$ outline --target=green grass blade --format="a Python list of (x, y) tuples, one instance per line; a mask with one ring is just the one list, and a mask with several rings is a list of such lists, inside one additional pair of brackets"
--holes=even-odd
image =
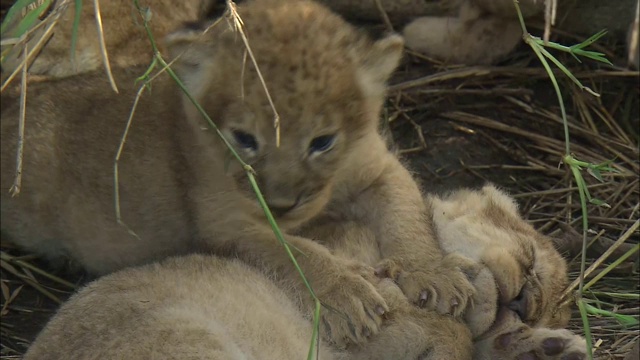
[[(9, 37), (20, 37), (35, 25), (39, 18), (47, 9), (51, 3), (52, 0), (45, 0), (42, 4), (32, 10), (27, 12), (25, 16), (20, 20), (16, 28), (10, 33)], [(2, 35), (5, 36), (4, 32)]]
[(310, 360), (317, 359), (317, 353), (319, 350), (318, 344), (319, 342), (319, 323), (321, 306), (320, 301), (316, 300), (315, 303), (315, 307), (313, 320), (313, 327), (311, 344), (309, 348), (307, 359)]
[(581, 43), (571, 46), (565, 46), (554, 42), (544, 43), (544, 40), (538, 37), (531, 36), (531, 37), (535, 43), (542, 47), (550, 48), (571, 54), (577, 61), (581, 63), (579, 56), (584, 57), (613, 66), (613, 65), (605, 56), (605, 54), (600, 52), (583, 50), (586, 47), (592, 44), (606, 34), (606, 29), (595, 34)]
[(587, 315), (588, 312), (586, 307), (589, 305), (584, 301), (581, 297), (577, 302), (577, 303), (583, 324), (585, 338), (587, 345), (587, 349), (588, 359), (593, 359), (593, 342)]
[(533, 42), (527, 42), (541, 62), (546, 71), (549, 76), (555, 91), (558, 99), (562, 117), (563, 121), (565, 137), (565, 146), (566, 154), (569, 155), (570, 153), (569, 132), (568, 123), (566, 120), (566, 112), (561, 92), (555, 76), (553, 72), (541, 51), (541, 47)]
[(573, 50), (579, 49), (582, 49), (596, 42), (605, 35), (609, 32), (605, 29), (603, 29), (598, 32), (582, 42), (578, 44), (568, 47)]
[[(577, 185), (579, 191), (581, 207), (583, 216), (582, 215), (582, 220), (583, 230), (588, 229), (588, 219), (586, 215), (587, 213), (587, 199), (589, 195), (586, 185), (579, 170), (576, 167), (569, 165)], [(586, 246), (586, 241), (583, 245), (583, 255), (587, 252), (584, 246)]]
[(592, 286), (598, 281), (612, 270), (619, 266), (623, 262), (632, 255), (640, 250), (640, 244), (635, 244), (637, 245), (630, 249), (624, 254), (617, 259), (617, 260), (610, 264), (586, 284), (584, 285), (583, 290), (590, 288)]
[(541, 47), (546, 47), (550, 48), (564, 52), (570, 53), (574, 58), (574, 59), (580, 63), (581, 63), (581, 61), (572, 50), (571, 48), (554, 42), (550, 42), (545, 44), (543, 39), (539, 38), (540, 37), (531, 36), (534, 42)]
[(585, 310), (590, 314), (598, 316), (602, 316), (616, 319), (618, 323), (625, 327), (631, 327), (640, 324), (640, 321), (636, 317), (628, 315), (620, 314), (595, 307), (585, 302)]
[(11, 25), (18, 21), (23, 9), (38, 0), (17, 0), (10, 8), (6, 15), (4, 20), (0, 26), (0, 34), (3, 38), (6, 32), (10, 25)]
[(599, 95), (589, 88), (583, 85), (564, 65), (545, 49), (542, 47), (540, 47), (539, 50), (542, 54), (550, 60), (570, 79), (582, 90), (586, 90), (593, 95), (599, 97)]
[(601, 206), (607, 208), (611, 208), (611, 206), (606, 202), (600, 199), (595, 198), (591, 198), (589, 201), (590, 203), (595, 205), (597, 206)]
[(75, 7), (74, 20), (72, 30), (70, 54), (73, 63), (75, 62), (75, 58), (77, 39), (80, 20), (82, 8), (82, 0), (75, 0)]

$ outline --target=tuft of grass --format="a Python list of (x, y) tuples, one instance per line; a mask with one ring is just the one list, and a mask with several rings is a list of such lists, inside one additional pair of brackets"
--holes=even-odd
[(602, 183), (602, 172), (614, 173), (618, 171), (611, 166), (612, 160), (597, 164), (579, 160), (571, 153), (569, 127), (563, 97), (554, 72), (551, 68), (549, 61), (559, 69), (580, 89), (585, 91), (594, 96), (600, 97), (600, 95), (584, 85), (555, 57), (545, 48), (550, 48), (571, 54), (580, 63), (580, 56), (599, 62), (612, 65), (603, 53), (584, 49), (606, 35), (606, 30), (602, 30), (580, 43), (568, 47), (549, 41), (547, 36), (543, 39), (531, 35), (527, 29), (517, 0), (514, 0), (514, 4), (522, 30), (524, 42), (529, 45), (544, 67), (548, 75), (556, 93), (561, 112), (565, 135), (565, 153), (562, 159), (562, 163), (569, 167), (577, 186), (581, 205), (583, 236), (579, 282), (579, 288), (575, 296), (582, 320), (589, 359), (593, 359), (593, 344), (589, 322), (588, 314), (611, 316), (628, 324), (637, 324), (624, 316), (598, 309), (588, 304), (583, 297), (585, 291), (600, 279), (608, 272), (634, 253), (638, 251), (640, 245), (633, 248), (626, 254), (608, 267), (595, 277), (586, 286), (584, 282), (587, 247), (587, 233), (589, 228), (587, 202), (599, 206), (611, 207), (604, 201), (594, 198), (590, 195), (587, 185), (582, 175), (582, 170), (587, 169), (588, 173)]

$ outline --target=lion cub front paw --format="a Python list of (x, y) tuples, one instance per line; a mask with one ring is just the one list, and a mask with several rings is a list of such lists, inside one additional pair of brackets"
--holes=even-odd
[(322, 328), (326, 337), (339, 348), (343, 348), (350, 344), (361, 344), (378, 332), (382, 321), (382, 316), (389, 310), (385, 301), (368, 279), (375, 279), (373, 268), (360, 263), (338, 261), (336, 266), (327, 275), (325, 283), (315, 285), (318, 297), (324, 306), (322, 313)]
[(478, 266), (471, 260), (457, 254), (449, 254), (436, 264), (426, 264), (421, 267), (410, 266), (404, 267), (400, 261), (391, 259), (383, 260), (376, 268), (376, 275), (383, 277), (389, 277), (395, 280), (409, 300), (422, 308), (434, 309), (442, 314), (448, 314), (458, 317), (462, 315), (475, 291), (474, 287), (467, 274), (474, 271)]
[(476, 352), (481, 355), (479, 359), (504, 360), (510, 359), (527, 360), (582, 360), (587, 359), (586, 346), (586, 341), (581, 337), (565, 329), (532, 328), (522, 324), (515, 329), (508, 329), (500, 332), (490, 338), (476, 344)]

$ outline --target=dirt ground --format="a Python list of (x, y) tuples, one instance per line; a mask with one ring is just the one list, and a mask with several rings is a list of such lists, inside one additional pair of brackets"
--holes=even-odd
[[(544, 71), (528, 49), (524, 47), (496, 67), (448, 67), (409, 53), (393, 81), (385, 116), (392, 135), (394, 148), (402, 154), (426, 191), (441, 192), (460, 187), (477, 187), (488, 181), (498, 184), (516, 196), (526, 217), (538, 228), (564, 242), (559, 244), (571, 262), (571, 277), (576, 279), (580, 266), (578, 252), (582, 231), (578, 194), (567, 167), (560, 164), (564, 151), (564, 136), (556, 97)], [(587, 266), (637, 223), (640, 203), (639, 160), (639, 74), (623, 67), (623, 52), (620, 43), (605, 38), (600, 47), (615, 64), (613, 68), (589, 62), (578, 64), (568, 56), (559, 56), (585, 84), (601, 94), (600, 98), (592, 97), (561, 78), (561, 85), (569, 115), (572, 151), (578, 159), (598, 163), (612, 158), (618, 174), (603, 175), (603, 183), (584, 172), (591, 194), (607, 202), (610, 209), (589, 205), (589, 238), (593, 240)], [(86, 276), (55, 269), (3, 241), (0, 273), (2, 288), (0, 335), (0, 359), (14, 359), (20, 356), (58, 306), (56, 301), (64, 301), (72, 290), (38, 273), (38, 268), (78, 286), (86, 281)], [(613, 315), (591, 315), (589, 319), (598, 359), (622, 359), (638, 339), (640, 319), (638, 257), (637, 251), (598, 282), (585, 296), (593, 306), (616, 314), (628, 316), (626, 325)], [(596, 273), (631, 249), (640, 239), (637, 227), (623, 246), (614, 251), (610, 258), (597, 268)], [(584, 329), (576, 311), (570, 328), (582, 334)], [(571, 38), (560, 38), (561, 42), (572, 42)]]

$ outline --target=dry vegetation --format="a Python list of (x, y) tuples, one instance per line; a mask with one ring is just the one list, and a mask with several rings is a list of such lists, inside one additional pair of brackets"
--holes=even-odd
[[(530, 49), (524, 46), (498, 67), (448, 67), (415, 54), (408, 54), (405, 64), (398, 72), (391, 88), (386, 114), (396, 148), (405, 155), (427, 190), (442, 191), (458, 186), (475, 186), (489, 180), (510, 190), (518, 200), (525, 215), (538, 228), (557, 239), (557, 243), (571, 261), (571, 276), (574, 280), (579, 275), (582, 241), (582, 217), (580, 202), (572, 174), (561, 162), (565, 149), (563, 126), (556, 98), (547, 75)], [(606, 36), (595, 48), (620, 67), (600, 65), (587, 61), (581, 65), (566, 54), (558, 57), (586, 86), (601, 94), (600, 99), (580, 90), (558, 73), (569, 117), (572, 152), (582, 160), (598, 164), (612, 159), (616, 173), (602, 174), (602, 181), (584, 172), (591, 196), (606, 202), (608, 206), (589, 205), (589, 248), (586, 265), (597, 264), (585, 280), (586, 285), (610, 265), (611, 271), (584, 290), (584, 297), (591, 306), (589, 320), (597, 359), (623, 359), (639, 338), (640, 300), (638, 258), (640, 198), (640, 177), (639, 146), (640, 134), (639, 73), (622, 67), (626, 56), (620, 42)], [(0, 325), (0, 359), (18, 358), (60, 302), (68, 296), (74, 285), (87, 280), (81, 275), (61, 271), (55, 272), (36, 258), (22, 253), (2, 241)], [(551, 37), (561, 43), (575, 43), (577, 39), (570, 34), (554, 31)], [(583, 333), (582, 322), (576, 310), (570, 327), (577, 332)], [(575, 291), (570, 291), (567, 300), (574, 301)]]

